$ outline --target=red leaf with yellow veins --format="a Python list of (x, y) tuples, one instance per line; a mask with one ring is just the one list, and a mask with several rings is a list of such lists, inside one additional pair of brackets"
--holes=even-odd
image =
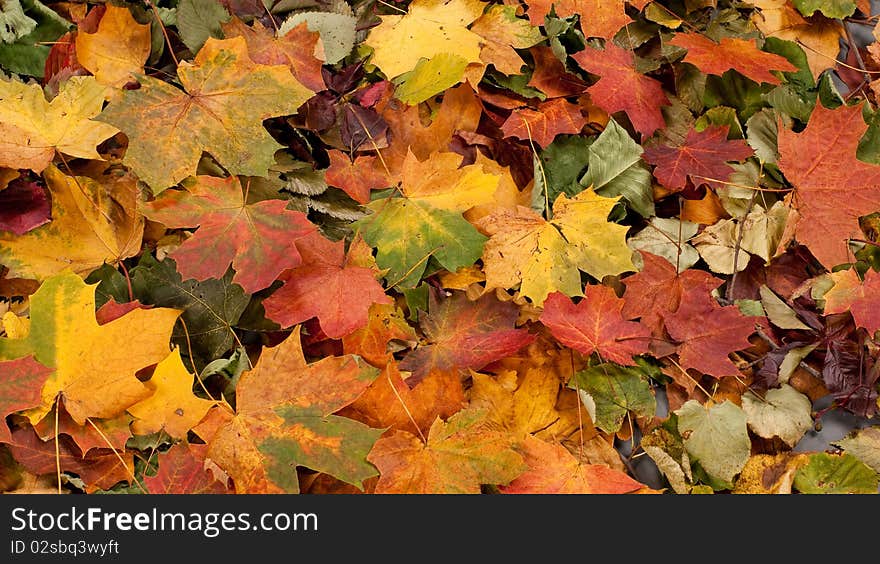
[(325, 172), (325, 179), (328, 185), (338, 187), (360, 204), (367, 204), (370, 200), (370, 194), (372, 190), (385, 188), (394, 184), (380, 168), (377, 156), (358, 156), (352, 161), (342, 151), (332, 150), (327, 152), (331, 163)]
[(795, 239), (808, 248), (819, 262), (829, 270), (835, 266), (853, 261), (847, 239), (861, 237), (860, 217), (880, 210), (880, 166), (857, 160), (856, 153), (859, 142), (868, 128), (862, 117), (862, 104), (851, 106), (843, 105), (833, 111), (817, 103), (805, 128), (800, 134), (780, 126), (778, 139), (779, 153), (778, 166), (795, 190), (794, 205), (800, 216), (795, 228)]
[(734, 170), (727, 161), (742, 161), (754, 154), (754, 150), (742, 139), (727, 140), (729, 127), (725, 126), (710, 126), (699, 132), (692, 128), (688, 132), (686, 138), (682, 144), (676, 146), (660, 145), (646, 148), (642, 156), (646, 162), (656, 165), (653, 174), (662, 185), (675, 191), (684, 190), (689, 176), (695, 187), (707, 183), (717, 185), (717, 181), (725, 182)]
[(866, 329), (871, 336), (880, 328), (880, 301), (880, 274), (871, 269), (867, 270), (862, 281), (854, 269), (849, 269), (830, 273), (835, 285), (823, 296), (825, 302), (824, 311), (825, 315), (842, 313), (850, 311), (857, 326)]
[(758, 317), (744, 316), (736, 305), (720, 306), (711, 295), (693, 292), (683, 297), (677, 311), (665, 317), (667, 331), (672, 338), (680, 343), (678, 349), (679, 364), (685, 369), (690, 369), (719, 378), (738, 375), (739, 371), (736, 366), (729, 358), (730, 353), (748, 348), (752, 345), (748, 339), (755, 331)]
[(463, 408), (466, 403), (460, 375), (454, 371), (443, 372), (437, 371), (431, 373), (411, 389), (400, 373), (396, 361), (388, 363), (380, 375), (354, 403), (340, 411), (339, 415), (362, 421), (373, 428), (384, 428), (405, 431), (416, 435), (427, 432), (431, 425), (438, 417), (445, 420)]
[(602, 464), (586, 464), (580, 461), (559, 443), (549, 443), (533, 437), (528, 437), (516, 447), (522, 455), (529, 469), (508, 485), (498, 487), (501, 492), (507, 494), (627, 494), (642, 489), (645, 485), (635, 480), (625, 473)]
[(90, 418), (84, 425), (77, 424), (64, 409), (62, 404), (58, 419), (58, 425), (56, 430), (54, 411), (34, 426), (35, 431), (42, 440), (47, 441), (53, 439), (56, 434), (66, 435), (71, 438), (84, 456), (89, 454), (92, 449), (106, 449), (111, 448), (121, 451), (125, 449), (126, 442), (132, 435), (130, 427), (133, 417), (126, 413), (111, 419)]
[(623, 296), (624, 304), (621, 314), (627, 319), (640, 318), (641, 323), (651, 329), (655, 337), (662, 337), (665, 317), (669, 314), (676, 312), (682, 302), (683, 296), (691, 294), (707, 295), (714, 289), (721, 285), (724, 281), (703, 270), (688, 269), (681, 273), (677, 273), (675, 266), (662, 257), (643, 251), (639, 251), (643, 258), (643, 267), (639, 273), (621, 279), (626, 288)]
[(511, 436), (498, 430), (486, 417), (486, 411), (470, 409), (456, 413), (446, 421), (438, 419), (433, 422), (427, 436), (427, 444), (416, 436), (404, 431), (396, 431), (378, 440), (367, 458), (381, 473), (375, 488), (376, 494), (479, 494), (481, 485), (507, 484), (524, 470), (522, 457), (512, 449)]
[(490, 293), (472, 302), (464, 292), (456, 292), (450, 297), (440, 300), (433, 294), (429, 294), (429, 313), (421, 319), (420, 324), (425, 336), (425, 343), (407, 354), (400, 364), (400, 369), (413, 372), (411, 382), (417, 383), (434, 370), (446, 371), (456, 368), (467, 368), (478, 370), (492, 362), (507, 357), (536, 339), (527, 329), (518, 329), (514, 327), (519, 314), (517, 306), (510, 302), (501, 302)]
[(258, 19), (253, 20), (253, 26), (249, 26), (239, 19), (234, 17), (221, 25), (224, 35), (227, 39), (241, 36), (246, 40), (248, 56), (256, 63), (264, 65), (287, 65), (294, 77), (307, 88), (315, 93), (326, 89), (322, 74), (322, 61), (313, 55), (321, 34), (315, 31), (309, 31), (308, 24), (304, 22), (292, 28), (283, 37), (276, 37), (274, 30), (264, 27)]
[(373, 366), (384, 367), (388, 362), (390, 355), (389, 347), (392, 341), (396, 340), (401, 342), (401, 347), (415, 344), (418, 338), (414, 330), (407, 322), (400, 308), (393, 304), (381, 303), (374, 303), (369, 308), (367, 325), (343, 337), (343, 349), (346, 354), (355, 354), (362, 357)]
[(666, 125), (660, 107), (671, 104), (660, 82), (641, 73), (635, 67), (634, 53), (608, 42), (603, 50), (588, 48), (573, 54), (572, 58), (585, 70), (600, 77), (598, 81), (587, 89), (593, 102), (609, 114), (620, 111), (625, 112), (635, 128), (645, 138)]
[(95, 450), (84, 457), (76, 446), (64, 435), (60, 436), (57, 451), (54, 440), (44, 442), (38, 437), (32, 428), (21, 428), (13, 431), (10, 449), (16, 460), (29, 471), (37, 475), (56, 474), (59, 464), (62, 472), (70, 472), (76, 474), (85, 484), (87, 493), (91, 493), (99, 489), (108, 489), (118, 483), (132, 480), (133, 455), (131, 451), (115, 452), (110, 449)]
[(36, 361), (32, 354), (18, 359), (6, 361), (0, 361), (0, 385), (3, 391), (0, 397), (0, 418), (4, 418), (0, 424), (0, 442), (11, 442), (12, 437), (5, 421), (6, 415), (37, 406), (41, 404), (41, 393), (43, 385), (53, 370)]
[(327, 473), (360, 488), (364, 480), (375, 475), (375, 469), (364, 459), (383, 430), (372, 429), (359, 422), (332, 414), (352, 403), (376, 378), (379, 371), (353, 356), (336, 357), (328, 356), (308, 365), (303, 354), (299, 325), (280, 345), (263, 349), (256, 366), (242, 375), (236, 388), (236, 409), (234, 415), (215, 407), (196, 432), (208, 442), (207, 457), (223, 469), (233, 480), (237, 493), (298, 493), (299, 485), (296, 468), (300, 466)]
[(367, 325), (370, 306), (375, 303), (392, 303), (391, 298), (385, 295), (383, 286), (376, 280), (376, 270), (354, 264), (346, 254), (344, 241), (332, 242), (316, 232), (300, 240), (297, 245), (304, 264), (281, 275), (280, 279), (284, 284), (263, 302), (267, 317), (277, 322), (283, 327), (289, 327), (316, 317), (323, 332), (330, 338), (339, 339)]
[(780, 79), (769, 71), (795, 72), (799, 70), (783, 56), (759, 50), (754, 39), (748, 40), (725, 36), (718, 44), (705, 36), (697, 33), (681, 33), (675, 35), (668, 43), (688, 50), (683, 61), (694, 65), (701, 71), (707, 74), (720, 75), (732, 69), (759, 83), (780, 84)]
[(199, 176), (186, 183), (186, 190), (170, 190), (144, 205), (144, 212), (147, 217), (170, 228), (198, 228), (194, 235), (171, 253), (183, 279), (193, 278), (198, 280), (221, 279), (231, 264), (235, 272), (232, 280), (250, 293), (266, 288), (285, 270), (301, 265), (301, 257), (295, 243), (317, 229), (302, 212), (287, 210), (286, 200), (265, 200), (251, 204), (247, 203), (239, 179), (234, 176), (226, 178)]
[(603, 360), (625, 365), (634, 365), (633, 356), (647, 353), (651, 334), (650, 330), (640, 323), (626, 320), (621, 313), (624, 303), (623, 299), (617, 297), (613, 289), (602, 285), (587, 285), (584, 289), (584, 297), (575, 305), (571, 299), (560, 292), (551, 293), (544, 303), (544, 307), (540, 320), (561, 343), (586, 355), (598, 353)]
[(187, 443), (177, 443), (158, 457), (158, 470), (155, 476), (145, 476), (143, 481), (150, 494), (220, 494), (231, 493), (225, 483), (216, 479), (212, 473), (205, 466), (205, 460), (204, 445), (195, 445)]
[(502, 125), (502, 131), (505, 137), (513, 137), (523, 140), (531, 140), (543, 148), (552, 143), (556, 136), (562, 134), (574, 134), (579, 133), (588, 120), (580, 113), (580, 107), (567, 101), (563, 98), (556, 98), (546, 102), (539, 104), (536, 110), (525, 108), (514, 110)]

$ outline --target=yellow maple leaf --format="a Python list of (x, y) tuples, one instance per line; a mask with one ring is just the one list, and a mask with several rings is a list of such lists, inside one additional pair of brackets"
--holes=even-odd
[(108, 3), (95, 33), (78, 32), (75, 41), (77, 59), (81, 65), (93, 74), (98, 83), (119, 88), (132, 79), (132, 73), (141, 73), (151, 51), (151, 34), (149, 24), (139, 24), (132, 16), (128, 8), (115, 6)]
[(0, 360), (13, 359), (32, 354), (38, 362), (53, 370), (41, 390), (41, 405), (22, 412), (36, 425), (60, 400), (74, 421), (83, 426), (87, 418), (112, 418), (121, 414), (129, 407), (151, 395), (151, 390), (136, 378), (136, 372), (161, 360), (168, 355), (172, 329), (181, 311), (169, 308), (136, 309), (103, 325), (99, 325), (95, 317), (95, 285), (88, 285), (74, 272), (66, 271), (47, 279), (30, 298), (30, 328), (25, 336), (20, 330), (16, 338), (0, 338)]
[(154, 393), (126, 410), (138, 419), (132, 423), (132, 432), (137, 435), (144, 435), (164, 430), (170, 437), (181, 439), (186, 437), (188, 431), (202, 420), (209, 410), (217, 402), (196, 397), (192, 391), (193, 377), (183, 364), (179, 348), (175, 348), (168, 356), (157, 365), (151, 378), (146, 382), (146, 386)]
[(462, 212), (476, 206), (491, 203), (501, 178), (500, 174), (486, 173), (480, 164), (469, 165), (459, 168), (462, 159), (461, 155), (450, 152), (433, 153), (426, 161), (420, 161), (409, 151), (403, 165), (401, 173), (403, 194), (410, 199), (418, 200), (431, 205), (436, 208)]
[(40, 85), (35, 83), (26, 84), (17, 80), (0, 80), (0, 166), (41, 172), (53, 161), (56, 151), (74, 157), (99, 160), (103, 159), (96, 151), (97, 145), (119, 132), (115, 126), (91, 120), (101, 112), (106, 89), (91, 76), (74, 76), (66, 81), (56, 97), (49, 102)]
[(140, 252), (145, 219), (136, 210), (139, 193), (134, 177), (128, 172), (114, 171), (95, 176), (102, 179), (102, 184), (88, 176), (68, 176), (50, 164), (43, 174), (52, 197), (52, 221), (22, 235), (0, 231), (0, 260), (14, 277), (42, 280), (67, 269), (83, 276), (105, 263), (115, 264)]
[(631, 250), (627, 247), (625, 238), (628, 227), (608, 222), (608, 215), (620, 197), (608, 198), (597, 195), (592, 189), (587, 189), (569, 200), (563, 193), (554, 202), (552, 219), (548, 221), (529, 208), (519, 206), (514, 210), (503, 210), (482, 218), (476, 225), (490, 236), (482, 256), (488, 289), (495, 288), (509, 289), (519, 285), (520, 294), (540, 306), (551, 292), (560, 291), (568, 296), (582, 296), (581, 270), (598, 279), (634, 270)]

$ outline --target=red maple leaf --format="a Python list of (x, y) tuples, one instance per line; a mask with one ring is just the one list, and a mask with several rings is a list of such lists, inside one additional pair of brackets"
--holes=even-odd
[(856, 326), (866, 329), (871, 336), (880, 328), (880, 282), (880, 274), (871, 269), (867, 270), (864, 276), (864, 280), (860, 280), (858, 274), (852, 269), (832, 273), (835, 284), (823, 297), (825, 301), (824, 315), (836, 314), (850, 311)]
[(621, 312), (625, 301), (617, 297), (613, 289), (602, 285), (587, 285), (584, 289), (584, 297), (576, 304), (568, 297), (560, 292), (552, 292), (545, 301), (540, 320), (561, 343), (587, 355), (597, 352), (604, 360), (624, 365), (636, 365), (632, 357), (648, 352), (648, 346), (651, 335), (650, 330), (641, 323), (625, 320)]
[(412, 376), (406, 381), (412, 386), (424, 379), (432, 370), (444, 371), (459, 368), (467, 368), (478, 370), (495, 361), (509, 356), (534, 341), (535, 337), (525, 329), (514, 328), (519, 312), (518, 307), (512, 303), (499, 301), (489, 293), (474, 301), (469, 300), (464, 292), (454, 292), (452, 296), (439, 301), (434, 294), (429, 294), (429, 314), (419, 321), (426, 338), (426, 343), (409, 352), (398, 365), (401, 370), (412, 371)]
[(856, 158), (857, 147), (867, 128), (862, 116), (861, 104), (850, 106), (844, 105), (835, 110), (830, 110), (817, 103), (805, 128), (800, 134), (780, 126), (778, 139), (779, 155), (778, 166), (795, 189), (793, 202), (800, 216), (795, 228), (795, 239), (808, 248), (819, 262), (829, 270), (836, 265), (853, 261), (847, 240), (860, 235), (859, 217), (880, 210), (880, 166), (861, 161)]
[(534, 69), (527, 85), (541, 90), (549, 98), (554, 98), (582, 94), (588, 85), (578, 77), (568, 72), (565, 66), (548, 46), (539, 45), (528, 49), (534, 61)]
[(0, 385), (2, 389), (0, 396), (0, 417), (4, 418), (4, 422), (0, 426), (0, 442), (11, 442), (12, 437), (5, 421), (6, 416), (13, 413), (40, 405), (42, 388), (49, 375), (55, 371), (43, 365), (29, 355), (18, 359), (6, 361), (0, 361)]
[(206, 445), (195, 445), (187, 443), (178, 443), (158, 457), (158, 471), (154, 476), (144, 477), (144, 483), (150, 494), (217, 494), (232, 493), (227, 486), (215, 478), (211, 471), (205, 468), (205, 453)]
[(675, 266), (662, 257), (643, 251), (639, 251), (643, 259), (643, 268), (637, 273), (622, 279), (626, 289), (623, 296), (624, 304), (621, 314), (627, 319), (640, 318), (641, 323), (650, 328), (655, 337), (662, 337), (664, 333), (664, 317), (677, 311), (684, 295), (707, 295), (724, 282), (707, 272), (695, 269), (689, 269), (677, 274)]
[(298, 241), (297, 247), (304, 262), (300, 266), (284, 273), (279, 277), (285, 283), (263, 302), (267, 317), (286, 328), (316, 317), (323, 332), (330, 338), (339, 339), (366, 325), (370, 306), (374, 303), (392, 303), (391, 298), (386, 295), (382, 286), (376, 279), (376, 271), (368, 267), (360, 266), (352, 254), (358, 252), (356, 247), (346, 255), (344, 241), (332, 242), (315, 232)]
[(679, 343), (678, 348), (679, 363), (685, 370), (690, 369), (719, 378), (740, 374), (737, 367), (729, 358), (728, 354), (751, 347), (751, 343), (748, 339), (755, 331), (756, 322), (761, 318), (743, 315), (736, 305), (720, 306), (715, 299), (701, 288), (697, 288), (683, 297), (677, 311), (665, 317), (665, 325), (670, 336)]
[(327, 152), (331, 163), (325, 172), (325, 179), (328, 185), (338, 187), (356, 201), (362, 204), (369, 203), (371, 190), (388, 187), (394, 184), (376, 163), (378, 156), (357, 156), (353, 162), (340, 150), (331, 150)]
[(675, 191), (685, 188), (689, 175), (695, 186), (716, 181), (726, 181), (733, 169), (726, 162), (731, 161), (742, 161), (755, 153), (743, 139), (727, 140), (729, 126), (723, 126), (710, 126), (699, 132), (691, 127), (683, 143), (676, 146), (660, 145), (646, 148), (642, 157), (646, 162), (656, 165), (653, 174), (662, 185)]
[(719, 44), (698, 33), (682, 33), (675, 36), (667, 43), (686, 49), (687, 53), (683, 61), (694, 65), (701, 71), (707, 74), (720, 75), (729, 70), (735, 70), (744, 76), (760, 83), (780, 84), (780, 80), (769, 71), (793, 72), (799, 70), (784, 57), (759, 50), (755, 41), (729, 37), (723, 37)]
[(502, 125), (501, 129), (505, 137), (514, 137), (521, 140), (531, 140), (544, 149), (560, 134), (574, 134), (579, 133), (587, 121), (580, 111), (580, 107), (562, 98), (555, 98), (538, 105), (537, 109), (525, 108), (514, 110)]
[(567, 18), (574, 15), (579, 15), (580, 25), (585, 37), (601, 37), (609, 41), (613, 38), (620, 29), (631, 21), (629, 17), (625, 12), (624, 0), (529, 0), (526, 14), (533, 26), (543, 26), (545, 17), (552, 9), (559, 18)]
[(658, 129), (665, 127), (665, 123), (660, 107), (671, 103), (664, 92), (660, 82), (645, 75), (636, 70), (633, 53), (608, 42), (603, 51), (588, 48), (573, 54), (573, 59), (585, 70), (600, 77), (598, 81), (587, 89), (594, 103), (610, 114), (619, 111), (624, 111), (636, 129), (646, 138)]
[(177, 249), (170, 253), (184, 279), (222, 278), (230, 264), (236, 270), (232, 280), (250, 293), (266, 288), (285, 270), (299, 266), (301, 258), (296, 246), (296, 241), (317, 229), (302, 212), (287, 210), (286, 200), (265, 200), (249, 204), (237, 177), (220, 178), (207, 176), (199, 176), (183, 190), (166, 190), (156, 199), (144, 205), (146, 217), (172, 228), (192, 228), (198, 226), (198, 230)]

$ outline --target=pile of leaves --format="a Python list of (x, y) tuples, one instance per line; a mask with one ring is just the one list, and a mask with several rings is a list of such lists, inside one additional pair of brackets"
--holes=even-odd
[[(869, 2), (786, 0), (172, 0), (133, 2), (7, 0), (0, 4), (0, 250), (0, 488), (5, 492), (130, 493), (793, 493), (877, 493), (880, 474), (878, 403), (880, 304), (880, 47)], [(802, 446), (834, 412), (859, 422), (819, 451)]]

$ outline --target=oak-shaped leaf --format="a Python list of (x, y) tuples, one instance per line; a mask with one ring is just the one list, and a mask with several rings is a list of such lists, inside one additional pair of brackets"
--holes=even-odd
[(374, 491), (378, 494), (480, 494), (482, 485), (506, 485), (521, 474), (524, 469), (523, 459), (514, 449), (510, 435), (495, 428), (486, 417), (486, 409), (467, 409), (457, 413), (445, 421), (439, 418), (433, 422), (424, 442), (417, 436), (405, 431), (395, 431), (376, 442), (367, 458), (379, 471), (380, 475)]
[(366, 325), (371, 304), (393, 303), (377, 280), (377, 269), (369, 266), (372, 256), (369, 249), (360, 237), (354, 240), (346, 254), (344, 241), (330, 241), (315, 231), (296, 243), (303, 261), (301, 265), (284, 273), (279, 278), (284, 284), (262, 302), (268, 318), (278, 323), (283, 327), (289, 327), (316, 317), (323, 332), (330, 338), (339, 339)]
[(719, 76), (732, 69), (759, 83), (780, 84), (780, 79), (770, 71), (794, 72), (798, 70), (788, 59), (779, 55), (760, 50), (753, 39), (749, 40), (732, 37), (725, 37), (716, 42), (701, 34), (690, 32), (677, 34), (666, 43), (688, 50), (683, 61), (695, 65), (701, 72)]
[(73, 157), (89, 159), (102, 159), (95, 147), (120, 131), (116, 127), (93, 119), (101, 113), (105, 89), (92, 76), (74, 76), (64, 83), (57, 95), (50, 102), (38, 83), (27, 84), (17, 79), (0, 79), (0, 166), (41, 172), (52, 162), (57, 152)]
[(862, 238), (859, 223), (860, 217), (880, 210), (880, 166), (857, 160), (856, 153), (858, 144), (868, 127), (863, 120), (861, 105), (843, 105), (833, 111), (817, 103), (805, 128), (800, 134), (783, 127), (779, 127), (779, 168), (795, 189), (793, 203), (800, 216), (794, 230), (796, 240), (807, 247), (819, 262), (829, 270), (837, 265), (852, 262), (848, 242), (850, 238)]
[(197, 432), (208, 444), (207, 457), (222, 468), (233, 480), (237, 493), (298, 493), (299, 485), (296, 468), (302, 466), (331, 475), (360, 488), (364, 480), (376, 474), (375, 469), (364, 459), (383, 430), (371, 428), (357, 421), (332, 414), (355, 401), (376, 378), (379, 371), (352, 355), (340, 357), (327, 356), (309, 365), (303, 354), (299, 325), (281, 344), (263, 349), (255, 367), (242, 375), (237, 385), (235, 415), (230, 415), (224, 408), (216, 407), (208, 414), (210, 437)]
[(587, 284), (583, 291), (583, 298), (576, 304), (568, 297), (558, 291), (549, 295), (545, 301), (540, 320), (559, 342), (586, 355), (597, 353), (603, 360), (629, 366), (636, 365), (632, 357), (647, 353), (651, 334), (650, 329), (638, 322), (625, 319), (622, 314), (624, 300), (616, 295), (613, 289), (607, 286)]
[(503, 494), (625, 494), (636, 492), (646, 486), (625, 473), (603, 464), (585, 464), (573, 455), (562, 444), (547, 442), (534, 437), (528, 437), (517, 445), (517, 451), (522, 454), (528, 469), (508, 485), (498, 487)]
[(95, 319), (95, 285), (87, 285), (78, 275), (65, 271), (46, 280), (30, 298), (29, 330), (16, 338), (0, 338), (0, 359), (7, 360), (32, 355), (38, 362), (53, 370), (42, 388), (42, 396), (39, 405), (23, 413), (36, 424), (59, 402), (77, 423), (84, 426), (88, 417), (111, 418), (121, 414), (125, 409), (149, 396), (152, 391), (134, 375), (140, 370), (151, 366), (168, 356), (172, 328), (180, 314), (179, 310), (167, 308), (136, 309), (101, 326)]
[(230, 173), (251, 176), (265, 176), (274, 162), (274, 153), (282, 147), (263, 126), (263, 120), (271, 117), (292, 115), (313, 93), (297, 81), (286, 66), (256, 64), (248, 56), (244, 37), (220, 40), (210, 37), (191, 63), (182, 61), (176, 72), (182, 89), (153, 77), (139, 75), (140, 89), (124, 91), (105, 108), (97, 120), (117, 126), (130, 140), (122, 161), (157, 194), (196, 172), (202, 153), (206, 151)]
[(727, 139), (729, 127), (725, 126), (710, 126), (699, 132), (692, 128), (688, 132), (684, 142), (676, 146), (659, 145), (646, 148), (643, 157), (645, 161), (655, 165), (654, 175), (661, 184), (667, 188), (677, 191), (685, 189), (688, 178), (697, 186), (708, 183), (714, 186), (727, 181), (734, 169), (726, 163), (730, 161), (742, 161), (751, 156), (754, 152), (745, 141), (740, 139), (732, 140)]
[(218, 480), (210, 470), (205, 467), (205, 445), (199, 445), (182, 442), (174, 445), (166, 451), (160, 453), (157, 457), (158, 469), (155, 475), (142, 478), (145, 485), (150, 494), (219, 494), (232, 493), (225, 482)]
[(579, 66), (588, 72), (600, 76), (599, 80), (586, 89), (592, 101), (598, 106), (610, 114), (619, 111), (625, 112), (635, 128), (646, 139), (658, 129), (665, 127), (666, 123), (661, 112), (661, 107), (671, 104), (660, 82), (641, 73), (636, 69), (633, 53), (608, 42), (603, 50), (594, 49), (589, 47), (571, 55)]
[(599, 279), (607, 275), (614, 275), (636, 269), (631, 260), (632, 252), (626, 245), (625, 238), (628, 227), (607, 221), (609, 214), (619, 198), (600, 197), (589, 187), (570, 199), (562, 194), (554, 201), (552, 219), (547, 220), (527, 207), (519, 206), (514, 210), (502, 210), (480, 219), (477, 225), (490, 236), (482, 254), (487, 288), (519, 289), (519, 293), (540, 307), (551, 292), (559, 291), (568, 296), (582, 296), (581, 270)]
[(231, 264), (235, 272), (232, 280), (250, 293), (266, 288), (286, 269), (299, 266), (302, 260), (295, 242), (318, 228), (301, 212), (287, 209), (285, 200), (264, 200), (250, 204), (237, 176), (224, 177), (198, 176), (187, 181), (184, 190), (170, 190), (143, 205), (144, 214), (150, 219), (161, 223), (170, 228), (199, 228), (194, 234), (168, 255), (176, 260), (178, 270), (184, 279), (205, 280), (209, 278), (221, 279)]
[(424, 342), (408, 353), (400, 363), (401, 370), (412, 372), (411, 382), (419, 382), (433, 370), (469, 369), (478, 370), (495, 361), (509, 356), (533, 341), (535, 337), (525, 328), (514, 328), (519, 314), (518, 307), (512, 302), (501, 302), (492, 294), (486, 294), (473, 301), (469, 299), (466, 293), (458, 291), (441, 300), (433, 293), (428, 294), (428, 312), (420, 317), (420, 325), (425, 337)]
[(8, 267), (12, 276), (41, 281), (68, 268), (83, 276), (105, 263), (113, 265), (140, 252), (145, 218), (136, 209), (140, 198), (134, 177), (126, 171), (114, 169), (94, 177), (66, 175), (53, 165), (48, 165), (43, 174), (51, 197), (52, 221), (21, 235), (0, 231), (0, 263)]

